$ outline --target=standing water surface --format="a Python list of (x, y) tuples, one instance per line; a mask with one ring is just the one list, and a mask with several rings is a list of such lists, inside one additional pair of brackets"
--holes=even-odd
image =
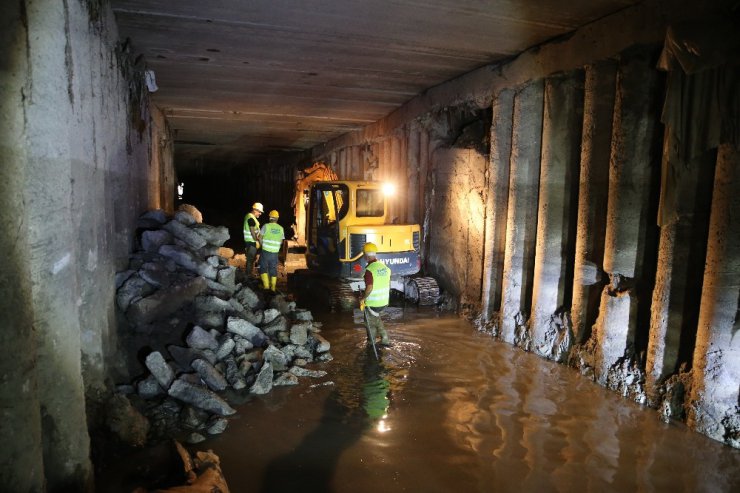
[(638, 406), (580, 376), (577, 372), (492, 339), (456, 316), (406, 308), (403, 319), (386, 323), (393, 345), (380, 351), (380, 362), (366, 349), (364, 328), (353, 323), (351, 314), (324, 314), (322, 335), (332, 343), (333, 362), (310, 365), (312, 369), (325, 369), (329, 374), (322, 379), (302, 378), (299, 386), (277, 388), (267, 395), (250, 397), (238, 410), (225, 433), (201, 445), (220, 455), (222, 468), (232, 492), (401, 492), (692, 491), (740, 491), (740, 452), (687, 429), (682, 423), (663, 423), (655, 410)]

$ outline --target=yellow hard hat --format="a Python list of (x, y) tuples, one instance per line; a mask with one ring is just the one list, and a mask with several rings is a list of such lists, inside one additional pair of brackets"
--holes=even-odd
[(256, 202), (252, 205), (252, 209), (257, 210), (260, 212), (264, 213), (264, 208), (262, 204), (258, 202)]
[(279, 214), (277, 210), (271, 210), (269, 213), (269, 217), (272, 218), (279, 218)]
[(378, 249), (376, 245), (372, 242), (368, 242), (367, 244), (366, 242), (363, 248), (363, 253), (368, 254), (373, 254), (377, 253)]

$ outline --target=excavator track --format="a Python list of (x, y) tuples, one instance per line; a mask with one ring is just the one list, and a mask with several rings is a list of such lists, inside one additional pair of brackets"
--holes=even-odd
[(357, 296), (352, 290), (349, 284), (340, 280), (325, 281), (325, 285), (330, 297), (330, 305), (332, 311), (351, 311), (358, 305)]
[(439, 296), (439, 287), (436, 281), (430, 277), (416, 277), (408, 280), (405, 286), (405, 296), (407, 300), (422, 306), (429, 306), (434, 305), (438, 302)]

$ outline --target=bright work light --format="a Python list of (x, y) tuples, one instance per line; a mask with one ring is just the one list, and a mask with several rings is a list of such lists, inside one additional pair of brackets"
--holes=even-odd
[(391, 196), (395, 194), (396, 188), (394, 184), (390, 183), (384, 183), (382, 187), (383, 193), (387, 196)]

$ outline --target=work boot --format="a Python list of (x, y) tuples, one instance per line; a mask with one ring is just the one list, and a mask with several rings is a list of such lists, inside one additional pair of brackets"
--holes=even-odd
[(270, 289), (274, 294), (277, 290), (276, 289), (277, 277), (270, 277)]
[(260, 276), (262, 283), (262, 287), (264, 290), (268, 290), (270, 286), (269, 285), (269, 281), (268, 277), (269, 277), (267, 273), (263, 273), (265, 274), (260, 274)]

